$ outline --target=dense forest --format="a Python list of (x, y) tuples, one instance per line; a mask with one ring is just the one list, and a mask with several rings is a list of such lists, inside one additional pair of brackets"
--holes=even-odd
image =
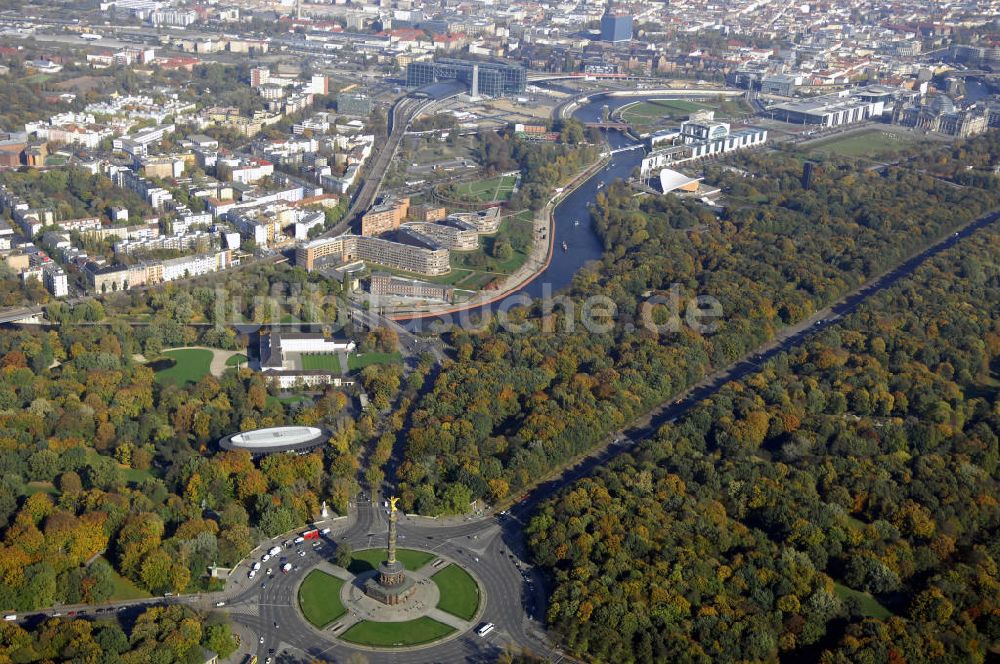
[(1000, 539), (1000, 475), (1000, 231), (992, 228), (963, 241), (890, 290), (873, 298), (858, 312), (741, 381), (733, 382), (630, 453), (543, 506), (528, 528), (535, 559), (552, 572), (554, 587), (548, 619), (574, 652), (604, 662), (771, 660), (779, 656), (828, 662), (983, 661), (1000, 646)]
[[(171, 285), (161, 290), (118, 294), (70, 308), (56, 302), (49, 310), (50, 319), (63, 323), (56, 331), (12, 330), (0, 336), (0, 606), (19, 611), (48, 606), (55, 602), (100, 601), (110, 598), (121, 576), (142, 591), (157, 593), (208, 588), (207, 566), (231, 564), (241, 559), (259, 538), (285, 532), (315, 518), (323, 500), (342, 514), (357, 486), (360, 450), (388, 427), (402, 427), (401, 415), (379, 426), (376, 411), (360, 413), (349, 408), (349, 395), (332, 388), (303, 403), (282, 402), (256, 372), (233, 370), (186, 384), (163, 382), (136, 355), (157, 359), (163, 348), (200, 343), (238, 349), (247, 343), (228, 328), (192, 325), (213, 319), (215, 291)], [(276, 455), (256, 462), (243, 452), (219, 452), (215, 441), (235, 431), (288, 423), (323, 424), (334, 434), (326, 448), (301, 456)], [(387, 409), (401, 392), (412, 393), (429, 367), (423, 362), (405, 383), (396, 365), (365, 367), (359, 377), (376, 408)], [(275, 292), (302, 274), (268, 265), (228, 276), (219, 283), (230, 304), (248, 294)], [(394, 350), (395, 335), (383, 330), (356, 337), (362, 349)]]
[[(735, 158), (758, 175), (745, 178), (732, 168), (712, 174), (712, 181), (724, 188), (732, 204), (720, 219), (703, 208), (668, 197), (637, 197), (621, 182), (598, 195), (593, 216), (606, 247), (605, 259), (577, 274), (568, 301), (548, 312), (540, 304), (512, 313), (513, 321), (533, 324), (528, 332), (514, 333), (494, 322), (480, 331), (453, 330), (449, 339), (456, 350), (456, 361), (443, 367), (431, 390), (416, 404), (405, 440), (405, 457), (398, 473), (405, 508), (431, 514), (464, 511), (470, 499), (503, 500), (593, 445), (632, 418), (698, 381), (710, 368), (726, 365), (773, 336), (779, 327), (798, 322), (935, 239), (1000, 203), (1000, 186), (959, 188), (906, 167), (875, 173), (845, 162), (818, 169), (808, 190), (801, 185), (802, 162), (789, 155), (760, 153)], [(667, 294), (676, 283), (682, 311), (699, 294), (718, 299), (724, 313), (712, 335), (687, 327), (659, 336), (643, 326), (643, 300), (648, 294)], [(609, 297), (617, 307), (617, 317), (607, 333), (591, 333), (578, 324), (582, 300), (596, 293)], [(969, 142), (968, 150), (997, 151), (992, 134)]]
[(204, 664), (207, 650), (225, 659), (236, 650), (237, 645), (228, 623), (219, 621), (217, 615), (202, 616), (185, 607), (175, 606), (147, 608), (126, 630), (115, 618), (101, 618), (97, 620), (50, 618), (29, 633), (15, 623), (0, 623), (0, 660), (22, 664), (32, 664), (36, 662), (93, 662), (103, 664), (145, 664), (151, 662), (166, 664)]

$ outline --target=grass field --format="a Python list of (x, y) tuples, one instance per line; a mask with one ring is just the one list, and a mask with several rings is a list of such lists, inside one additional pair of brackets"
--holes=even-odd
[(211, 350), (203, 349), (181, 349), (164, 351), (164, 355), (174, 360), (174, 365), (157, 371), (155, 375), (156, 381), (161, 384), (171, 383), (181, 385), (188, 383), (195, 383), (209, 373), (213, 354)]
[(817, 152), (851, 158), (867, 158), (890, 157), (913, 145), (915, 141), (911, 135), (874, 129), (845, 136), (817, 142), (804, 147), (811, 152)]
[(706, 108), (706, 105), (683, 100), (653, 100), (641, 102), (628, 107), (620, 113), (622, 118), (627, 124), (635, 126), (647, 126), (653, 124), (662, 119), (679, 119), (684, 118), (692, 112)]
[(24, 495), (29, 496), (38, 493), (44, 493), (55, 496), (59, 495), (59, 490), (54, 486), (52, 482), (44, 481), (28, 481), (25, 486)]
[(342, 639), (349, 642), (378, 647), (397, 646), (410, 646), (422, 644), (437, 640), (455, 631), (451, 627), (427, 617), (422, 617), (414, 620), (403, 622), (385, 622), (363, 621), (352, 626), (341, 635)]
[(508, 200), (512, 194), (517, 179), (516, 176), (500, 176), (493, 178), (456, 184), (451, 189), (455, 196), (463, 200), (485, 203)]
[(241, 364), (245, 364), (248, 358), (242, 354), (236, 354), (228, 358), (225, 363), (227, 367), (235, 367)]
[(376, 352), (367, 352), (369, 353), (353, 354), (348, 355), (348, 366), (350, 370), (354, 371), (362, 369), (368, 365), (394, 364), (402, 363), (402, 354), (399, 352), (388, 353)]
[(346, 613), (346, 609), (340, 600), (340, 591), (345, 582), (338, 578), (318, 570), (311, 570), (305, 578), (299, 588), (299, 606), (307, 620), (316, 627), (322, 629)]
[[(359, 575), (376, 568), (385, 558), (385, 549), (368, 549), (354, 553), (348, 569), (352, 574)], [(402, 563), (407, 570), (417, 570), (435, 558), (435, 554), (411, 549), (397, 549), (397, 560)]]
[(300, 356), (303, 370), (324, 370), (339, 373), (341, 369), (339, 358), (337, 354), (304, 354)]
[(843, 600), (853, 597), (857, 599), (860, 603), (861, 611), (864, 616), (880, 619), (885, 619), (895, 614), (878, 602), (871, 594), (855, 590), (839, 583), (835, 583), (835, 593)]
[[(110, 599), (114, 601), (140, 599), (151, 597), (149, 593), (139, 588), (130, 580), (121, 576), (115, 572), (113, 578), (113, 590)], [(108, 563), (112, 570), (115, 569)], [(101, 556), (100, 558), (108, 561)]]
[[(479, 250), (468, 252), (451, 252), (451, 265), (454, 270), (466, 270), (474, 272), (488, 272), (495, 273), (489, 278), (515, 273), (525, 262), (530, 252), (534, 227), (532, 211), (523, 211), (505, 218), (494, 236), (481, 239)], [(513, 251), (510, 258), (501, 261), (492, 255), (492, 248), (495, 243), (504, 240), (508, 241)], [(468, 288), (468, 286), (455, 283), (457, 287)]]
[(435, 574), (430, 578), (437, 584), (440, 591), (440, 599), (436, 607), (446, 612), (466, 620), (470, 620), (474, 617), (480, 603), (480, 595), (478, 586), (470, 574), (459, 566), (451, 564)]

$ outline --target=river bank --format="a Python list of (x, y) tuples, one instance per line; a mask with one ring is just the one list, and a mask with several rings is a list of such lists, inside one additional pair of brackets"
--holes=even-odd
[(505, 279), (502, 285), (496, 290), (481, 291), (467, 301), (460, 304), (428, 304), (423, 306), (386, 313), (386, 317), (398, 322), (444, 316), (484, 307), (502, 300), (529, 285), (550, 267), (555, 249), (556, 234), (555, 211), (559, 204), (591, 178), (604, 169), (611, 160), (611, 155), (603, 154), (600, 158), (578, 173), (535, 214), (532, 250), (524, 265)]

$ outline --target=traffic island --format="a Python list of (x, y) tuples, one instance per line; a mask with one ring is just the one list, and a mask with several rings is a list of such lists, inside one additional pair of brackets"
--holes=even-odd
[(340, 595), (346, 581), (316, 569), (308, 573), (300, 585), (298, 591), (298, 597), (299, 607), (306, 620), (315, 627), (323, 629), (345, 614), (347, 610), (340, 600)]
[(431, 580), (437, 587), (439, 597), (436, 607), (441, 610), (464, 620), (470, 621), (475, 617), (480, 605), (480, 595), (479, 586), (470, 574), (458, 565), (453, 562), (432, 575)]
[(428, 645), (446, 637), (455, 632), (454, 628), (428, 617), (422, 617), (403, 622), (392, 622), (362, 621), (347, 629), (341, 636), (342, 640), (359, 645), (377, 648), (396, 648)]
[(388, 545), (386, 549), (369, 549), (355, 553), (346, 568), (324, 563), (329, 573), (316, 569), (312, 570), (298, 587), (299, 607), (307, 621), (315, 627), (353, 645), (373, 649), (409, 648), (426, 646), (456, 637), (470, 630), (482, 609), (484, 595), (477, 580), (455, 562), (426, 551), (396, 548), (396, 509), (390, 509)]

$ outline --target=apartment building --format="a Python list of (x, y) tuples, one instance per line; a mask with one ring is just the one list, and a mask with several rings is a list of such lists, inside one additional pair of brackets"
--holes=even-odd
[(111, 177), (116, 185), (134, 192), (141, 196), (155, 209), (162, 209), (172, 200), (172, 194), (165, 189), (156, 186), (130, 169), (119, 167), (112, 167)]
[(369, 290), (372, 295), (385, 296), (408, 297), (426, 299), (436, 299), (452, 303), (455, 289), (451, 285), (436, 284), (417, 280), (407, 279), (383, 273), (373, 273), (369, 281)]
[(348, 234), (330, 238), (321, 238), (300, 246), (296, 251), (296, 264), (310, 271), (316, 269), (324, 258), (336, 264), (360, 260), (391, 268), (429, 276), (437, 276), (450, 273), (450, 251), (445, 247), (434, 244), (421, 237), (405, 234), (397, 241), (384, 238)]
[(374, 236), (397, 229), (406, 217), (409, 209), (409, 198), (402, 198), (381, 203), (373, 207), (362, 216), (361, 225), (361, 235)]
[(475, 228), (480, 235), (488, 235), (496, 233), (499, 229), (502, 220), (500, 215), (501, 211), (501, 207), (490, 207), (485, 209), (473, 212), (451, 213), (448, 218), (471, 224)]
[(142, 263), (129, 266), (116, 265), (110, 266), (101, 266), (94, 263), (88, 263), (83, 270), (92, 289), (96, 292), (105, 292), (123, 290), (206, 274), (226, 269), (233, 265), (232, 253), (228, 250), (223, 250), (162, 261)]
[(414, 222), (403, 224), (400, 228), (407, 229), (426, 237), (430, 240), (453, 251), (469, 251), (477, 249), (479, 245), (479, 233), (475, 227), (465, 222), (454, 219), (446, 219), (436, 223)]

